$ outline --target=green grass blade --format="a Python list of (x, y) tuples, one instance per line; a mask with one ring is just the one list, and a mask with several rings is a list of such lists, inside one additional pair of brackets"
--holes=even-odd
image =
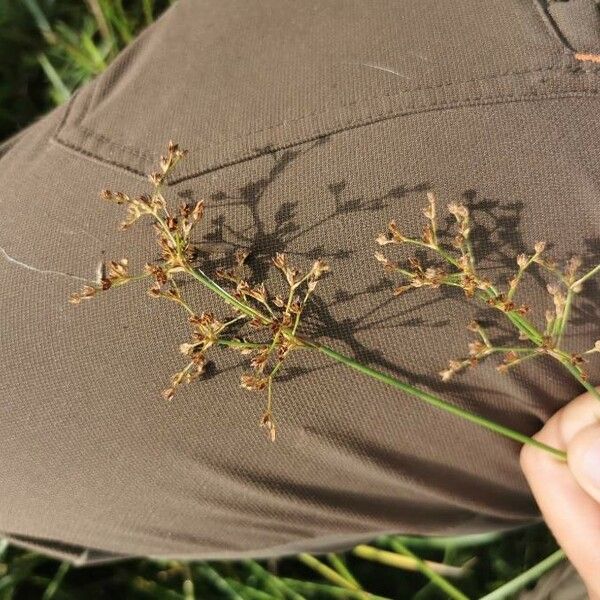
[(484, 596), (479, 600), (503, 600), (508, 598), (528, 585), (536, 581), (545, 573), (554, 567), (567, 557), (563, 550), (558, 550), (539, 563), (515, 578), (501, 586), (489, 594)]
[(425, 561), (421, 559), (412, 552), (397, 539), (388, 538), (388, 543), (393, 550), (398, 553), (412, 558), (416, 561), (417, 567), (423, 575), (424, 575), (437, 587), (454, 600), (469, 600), (469, 598), (438, 573), (435, 572)]
[(350, 571), (344, 562), (337, 554), (333, 553), (329, 553), (327, 557), (329, 561), (332, 566), (340, 575), (346, 579), (355, 586), (355, 589), (361, 590), (363, 588), (358, 581)]
[(333, 600), (389, 600), (391, 599), (361, 591), (357, 591), (349, 590), (325, 584), (303, 581), (291, 578), (282, 578), (282, 581), (291, 588), (309, 596), (316, 596), (320, 598), (330, 598)]
[(23, 0), (24, 4), (32, 15), (36, 25), (48, 42), (52, 44), (56, 42), (56, 36), (47, 18), (36, 0)]
[(54, 101), (58, 105), (62, 104), (70, 98), (71, 93), (50, 61), (44, 54), (38, 55), (38, 60), (46, 76), (52, 87), (53, 97)]
[(229, 600), (244, 600), (244, 598), (238, 594), (218, 572), (206, 563), (200, 563), (193, 566), (197, 575), (220, 593), (223, 598)]
[(302, 553), (296, 558), (301, 562), (321, 575), (325, 579), (331, 583), (340, 587), (351, 590), (356, 590), (358, 589), (356, 585), (350, 582), (333, 569), (329, 567), (310, 554)]
[(142, 6), (143, 12), (146, 25), (150, 25), (154, 20), (154, 0), (142, 0)]
[(59, 567), (54, 577), (50, 583), (45, 590), (41, 600), (50, 600), (54, 598), (59, 588), (71, 566), (68, 562), (62, 562)]

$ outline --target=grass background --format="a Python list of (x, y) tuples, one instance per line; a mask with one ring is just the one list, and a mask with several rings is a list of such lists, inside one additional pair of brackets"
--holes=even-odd
[[(426, 600), (451, 597), (484, 598), (491, 600), (517, 597), (519, 590), (533, 586), (541, 573), (560, 561), (556, 543), (543, 523), (509, 533), (450, 538), (425, 538), (390, 536), (374, 540), (367, 549), (360, 547), (342, 554), (316, 558), (309, 555), (264, 562), (247, 561), (231, 563), (182, 562), (140, 559), (81, 569), (0, 542), (0, 600), (39, 598), (44, 600), (126, 598), (264, 600), (373, 599), (381, 598)], [(74, 90), (102, 71), (123, 47), (129, 43), (141, 29), (151, 23), (173, 0), (0, 0), (0, 142), (21, 129), (56, 105), (66, 101)], [(402, 562), (408, 554), (454, 567), (449, 584), (431, 579), (431, 572), (419, 561), (409, 569)], [(552, 559), (539, 565), (549, 555)], [(382, 555), (376, 549), (389, 552)]]

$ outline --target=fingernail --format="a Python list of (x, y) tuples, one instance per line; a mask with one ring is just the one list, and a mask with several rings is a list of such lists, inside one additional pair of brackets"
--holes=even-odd
[(582, 453), (581, 464), (581, 468), (591, 484), (600, 489), (600, 437), (594, 439)]

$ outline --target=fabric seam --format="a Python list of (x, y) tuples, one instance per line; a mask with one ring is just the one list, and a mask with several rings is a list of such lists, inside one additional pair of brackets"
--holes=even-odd
[[(575, 97), (587, 97), (597, 95), (599, 90), (595, 88), (583, 91), (567, 90), (545, 94), (537, 91), (512, 95), (493, 94), (467, 98), (453, 102), (440, 102), (427, 105), (403, 107), (377, 114), (361, 122), (347, 124), (341, 127), (328, 128), (324, 131), (278, 144), (273, 144), (266, 148), (238, 154), (229, 160), (225, 159), (214, 165), (206, 167), (171, 181), (172, 185), (258, 157), (274, 150), (292, 147), (320, 138), (395, 118), (415, 114), (482, 105), (509, 103), (539, 99), (553, 99)], [(51, 140), (84, 156), (114, 167), (120, 168), (134, 175), (145, 177), (144, 172), (121, 162), (96, 154), (80, 145), (65, 139), (62, 134), (66, 126), (74, 96), (63, 118)], [(73, 125), (74, 130), (79, 131), (119, 150), (131, 153), (145, 160), (153, 160), (149, 155), (138, 149), (123, 145), (80, 125)], [(297, 123), (328, 112), (322, 108), (316, 111), (227, 140), (223, 144), (232, 144), (275, 129), (285, 124)], [(365, 99), (359, 99), (343, 104), (335, 105), (335, 109), (348, 108), (361, 103), (365, 104), (387, 98), (399, 98), (407, 94), (446, 87), (446, 84), (420, 88), (416, 88), (402, 93), (384, 94)], [(508, 74), (525, 74), (553, 70), (559, 73), (569, 72), (579, 75), (599, 75), (600, 69), (584, 69), (578, 65), (573, 65), (567, 68), (546, 67), (525, 72)], [(499, 75), (493, 78), (477, 79), (459, 82), (459, 85), (493, 79), (500, 79), (507, 75)]]
[[(511, 71), (507, 71), (484, 77), (479, 77), (455, 81), (445, 81), (434, 85), (415, 87), (401, 92), (397, 92), (358, 97), (348, 102), (340, 103), (333, 102), (323, 105), (318, 109), (298, 116), (292, 119), (287, 119), (260, 129), (249, 130), (228, 140), (229, 143), (248, 138), (254, 135), (277, 128), (284, 124), (297, 122), (332, 110), (350, 107), (362, 102), (371, 102), (379, 99), (399, 97), (404, 94), (424, 92), (473, 83), (494, 81), (515, 76), (532, 74), (550, 71), (560, 72), (564, 71), (574, 73), (580, 72), (583, 68), (576, 63), (566, 67), (561, 67), (555, 64), (547, 65), (533, 69)], [(134, 152), (142, 158), (153, 158), (141, 149), (126, 145), (88, 128), (79, 123), (72, 123), (71, 126), (75, 129), (79, 129), (95, 139), (119, 149)], [(69, 108), (57, 132), (57, 137), (67, 125), (68, 115), (77, 96), (73, 96), (69, 102)], [(565, 49), (563, 53), (567, 55), (573, 54)]]
[[(582, 98), (596, 96), (600, 90), (595, 89), (588, 91), (566, 91), (561, 93), (545, 94), (535, 93), (511, 97), (505, 96), (498, 96), (482, 97), (475, 100), (459, 102), (442, 106), (423, 107), (419, 109), (408, 109), (396, 114), (381, 115), (365, 122), (352, 124), (339, 128), (312, 135), (304, 138), (272, 145), (268, 148), (246, 153), (229, 160), (225, 160), (213, 166), (207, 167), (170, 181), (168, 185), (173, 186), (188, 180), (254, 159), (277, 150), (281, 150), (304, 144), (315, 140), (355, 129), (372, 125), (385, 121), (410, 115), (431, 112), (497, 104), (507, 104), (539, 100), (548, 100), (566, 98)], [(119, 162), (98, 156), (83, 148), (64, 140), (53, 138), (51, 141), (69, 150), (100, 163), (124, 170), (130, 174), (146, 179), (146, 173)]]

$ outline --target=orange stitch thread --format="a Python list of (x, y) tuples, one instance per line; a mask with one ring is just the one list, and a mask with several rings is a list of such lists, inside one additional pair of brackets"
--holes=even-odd
[(584, 53), (575, 53), (575, 58), (580, 61), (587, 61), (591, 62), (600, 63), (600, 55), (598, 54)]

